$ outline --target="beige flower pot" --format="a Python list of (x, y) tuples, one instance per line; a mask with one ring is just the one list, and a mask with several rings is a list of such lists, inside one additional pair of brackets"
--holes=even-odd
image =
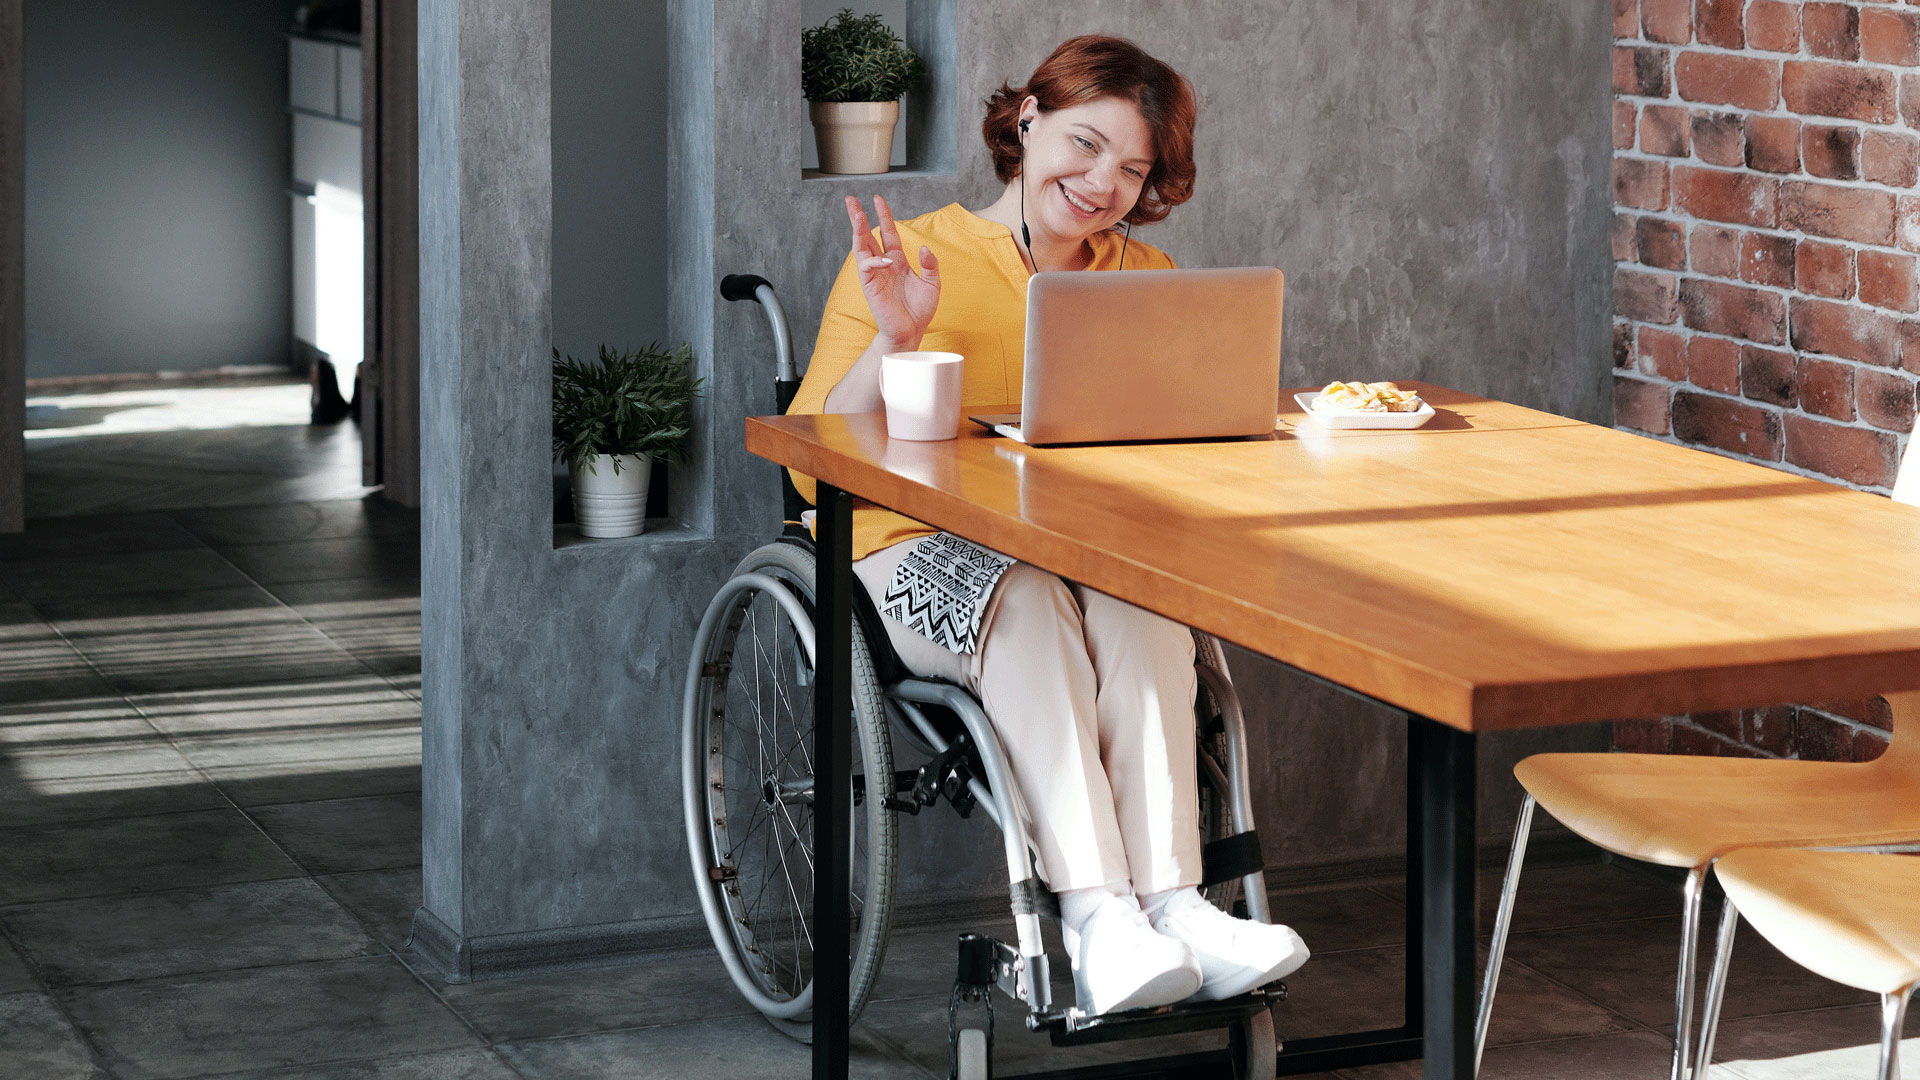
[(812, 102), (809, 110), (816, 137), (820, 171), (833, 174), (872, 174), (888, 172), (894, 132), (899, 114), (899, 101), (883, 102)]

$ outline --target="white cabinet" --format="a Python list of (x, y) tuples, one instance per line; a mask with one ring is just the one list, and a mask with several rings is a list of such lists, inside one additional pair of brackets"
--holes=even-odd
[(333, 116), (338, 110), (338, 45), (323, 41), (294, 37), (289, 39), (289, 105), (291, 109)]
[(288, 97), (292, 140), (292, 281), (294, 296), (294, 335), (299, 342), (332, 360), (343, 397), (350, 397), (363, 350), (363, 205), (362, 201), (360, 48), (330, 39), (290, 36)]
[(316, 187), (321, 184), (350, 193), (357, 197), (361, 194), (361, 129), (359, 125), (336, 119), (297, 112), (292, 115), (293, 133), (293, 177), (296, 184)]

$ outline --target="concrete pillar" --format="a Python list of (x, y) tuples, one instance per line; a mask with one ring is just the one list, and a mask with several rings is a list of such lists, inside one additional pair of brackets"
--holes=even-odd
[[(698, 407), (693, 461), (672, 472), (672, 523), (627, 540), (578, 542), (552, 525), (550, 455), (552, 308), (551, 16), (548, 0), (422, 0), (419, 7), (424, 899), (415, 919), (415, 946), (453, 978), (470, 978), (620, 954), (702, 933), (685, 862), (676, 756), (679, 697), (691, 632), (706, 601), (745, 551), (779, 531), (776, 473), (739, 450), (742, 417), (770, 410), (771, 364), (719, 363), (708, 325), (718, 300), (709, 271), (676, 285), (674, 339), (693, 343), (708, 384)], [(687, 211), (674, 248), (713, 234), (711, 202)]]
[(24, 528), (24, 433), (25, 357), (24, 125), (23, 0), (0, 0), (0, 532), (18, 532)]

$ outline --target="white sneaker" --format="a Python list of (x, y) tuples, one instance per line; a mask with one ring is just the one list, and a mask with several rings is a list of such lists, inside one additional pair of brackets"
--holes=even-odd
[(1130, 899), (1113, 896), (1103, 899), (1078, 930), (1064, 926), (1063, 937), (1070, 958), (1078, 1005), (1090, 1015), (1167, 1005), (1189, 998), (1202, 986), (1202, 970), (1189, 946), (1155, 932), (1146, 917)]
[(1193, 997), (1198, 1000), (1219, 1000), (1241, 994), (1294, 972), (1308, 960), (1310, 953), (1302, 938), (1289, 927), (1236, 918), (1209, 904), (1197, 891), (1184, 890), (1169, 900), (1149, 923), (1159, 933), (1191, 947), (1204, 978)]

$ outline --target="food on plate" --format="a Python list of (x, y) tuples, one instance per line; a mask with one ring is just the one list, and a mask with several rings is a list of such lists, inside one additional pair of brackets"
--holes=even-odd
[(1353, 383), (1334, 381), (1321, 390), (1313, 405), (1316, 411), (1364, 412), (1385, 413), (1415, 412), (1422, 408), (1423, 402), (1414, 392), (1399, 389), (1393, 382)]

